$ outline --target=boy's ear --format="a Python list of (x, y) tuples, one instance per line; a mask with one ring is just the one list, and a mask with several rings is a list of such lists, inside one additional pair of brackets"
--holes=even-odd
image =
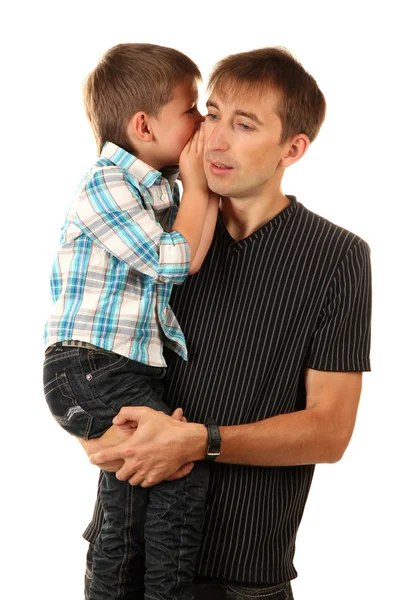
[(151, 129), (149, 115), (142, 111), (141, 111), (134, 114), (131, 118), (128, 125), (128, 130), (135, 136), (138, 141), (147, 142), (151, 142), (154, 136)]
[(293, 164), (299, 160), (305, 153), (310, 145), (310, 141), (307, 135), (303, 134), (298, 134), (291, 139), (287, 142), (288, 148), (286, 153), (283, 157), (280, 162), (280, 166), (287, 167)]

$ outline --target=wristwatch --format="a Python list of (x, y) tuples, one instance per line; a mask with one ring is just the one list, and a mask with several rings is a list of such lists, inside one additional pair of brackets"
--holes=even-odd
[(212, 461), (216, 459), (220, 454), (221, 444), (221, 440), (220, 431), (218, 425), (213, 417), (208, 417), (205, 426), (207, 427), (208, 435), (208, 442), (207, 451), (205, 459), (207, 461)]

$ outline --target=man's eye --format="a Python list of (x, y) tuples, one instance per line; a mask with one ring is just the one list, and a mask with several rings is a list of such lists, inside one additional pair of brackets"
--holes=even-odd
[(253, 128), (249, 126), (244, 123), (238, 123), (238, 125), (242, 130), (247, 131), (252, 131), (253, 129)]
[(216, 115), (212, 113), (208, 113), (206, 116), (207, 119), (209, 120), (213, 120), (217, 119), (217, 115)]
[(196, 112), (197, 108), (198, 107), (194, 106), (190, 108), (187, 112), (187, 113), (191, 113), (191, 114), (195, 112)]

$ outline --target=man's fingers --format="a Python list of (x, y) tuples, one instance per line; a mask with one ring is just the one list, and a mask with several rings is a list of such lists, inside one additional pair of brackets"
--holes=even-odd
[(125, 462), (121, 468), (117, 471), (116, 476), (120, 481), (127, 481), (134, 477), (135, 479), (139, 478), (138, 482), (132, 485), (137, 485), (143, 477), (143, 476), (138, 473), (140, 472), (136, 472), (137, 466), (136, 468), (127, 462)]
[(117, 425), (119, 426), (124, 430), (129, 431), (132, 429), (137, 429), (138, 424), (137, 421), (126, 420), (122, 425)]
[(195, 463), (191, 462), (193, 463), (187, 463), (184, 465), (179, 469), (172, 475), (165, 480), (169, 481), (172, 481), (183, 477), (189, 474), (193, 468)]
[(149, 485), (140, 473), (136, 473), (130, 477), (128, 481), (130, 485), (135, 486), (139, 485), (142, 487), (150, 487), (150, 483)]
[(114, 472), (118, 471), (123, 465), (124, 461), (120, 459), (118, 460), (107, 463), (104, 463), (100, 464), (100, 468), (105, 471)]
[(137, 425), (143, 412), (143, 407), (128, 406), (122, 407), (118, 414), (113, 418), (113, 423), (117, 425), (122, 425), (130, 421), (134, 421)]
[(173, 419), (180, 421), (183, 419), (183, 413), (182, 408), (179, 408), (175, 409), (171, 416)]
[(115, 460), (122, 459), (124, 458), (123, 453), (125, 447), (123, 443), (119, 445), (99, 452), (91, 455), (89, 459), (92, 464), (100, 466), (101, 464), (105, 464)]

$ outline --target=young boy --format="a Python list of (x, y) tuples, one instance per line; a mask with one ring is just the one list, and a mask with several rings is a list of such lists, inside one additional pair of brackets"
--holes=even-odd
[[(111, 427), (113, 418), (123, 405), (147, 406), (170, 414), (170, 409), (161, 401), (166, 363), (162, 353), (165, 344), (184, 359), (188, 358), (183, 333), (168, 303), (173, 284), (181, 284), (188, 274), (198, 270), (209, 247), (216, 219), (218, 200), (209, 194), (204, 174), (202, 118), (197, 109), (197, 82), (202, 79), (198, 68), (187, 56), (175, 50), (150, 44), (121, 44), (108, 50), (84, 83), (84, 102), (100, 156), (82, 182), (66, 216), (51, 278), (53, 305), (45, 330), (44, 394), (53, 416), (64, 429), (82, 441), (100, 436)], [(100, 499), (103, 509), (103, 525), (95, 547), (89, 598), (95, 600), (139, 598), (145, 581), (145, 598), (190, 600), (194, 565), (200, 543), (207, 485), (207, 471), (194, 468), (189, 476), (146, 489), (119, 481), (112, 472), (103, 471), (100, 480)], [(184, 191), (180, 205), (176, 180), (179, 162)], [(143, 570), (143, 553), (146, 557), (145, 580)]]

